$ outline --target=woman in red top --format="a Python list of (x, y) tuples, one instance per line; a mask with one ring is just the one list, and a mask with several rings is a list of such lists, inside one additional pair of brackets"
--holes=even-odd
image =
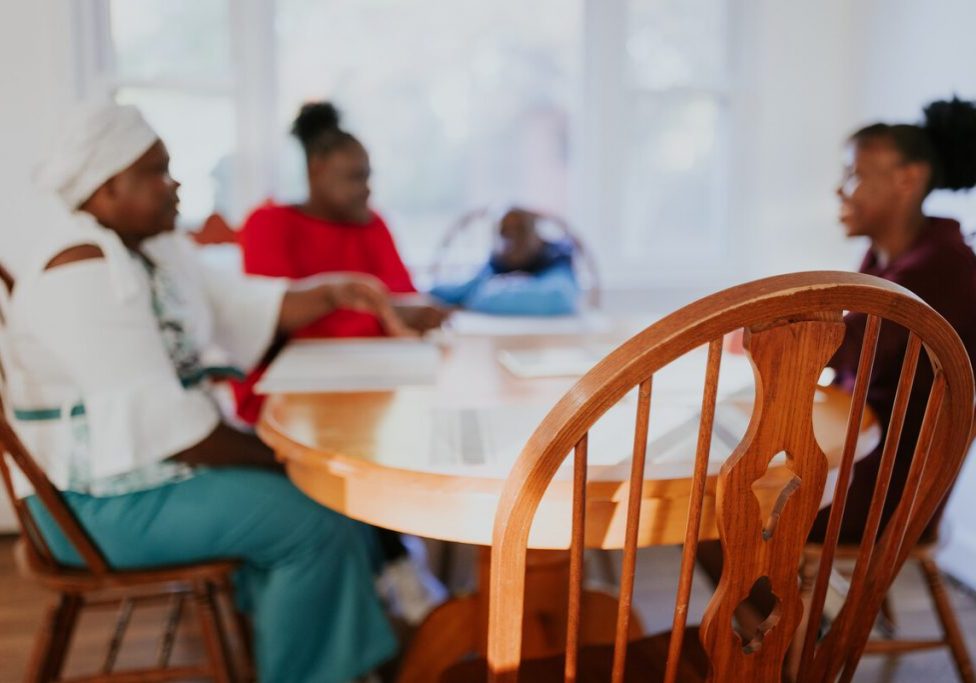
[[(268, 204), (259, 208), (247, 219), (239, 237), (243, 253), (244, 269), (249, 274), (279, 277), (300, 278), (326, 273), (345, 272), (369, 273), (380, 279), (393, 294), (408, 294), (417, 292), (383, 219), (369, 207), (370, 162), (364, 146), (351, 134), (340, 128), (339, 112), (328, 102), (304, 104), (293, 125), (292, 132), (302, 144), (306, 153), (308, 176), (308, 199), (300, 205)], [(376, 337), (385, 334), (378, 319), (371, 314), (348, 310), (337, 310), (296, 333), (295, 337)], [(234, 387), (239, 417), (252, 425), (259, 416), (262, 399), (253, 393), (253, 387), (261, 373), (260, 369)], [(397, 311), (409, 326), (421, 332), (440, 325), (444, 313), (433, 306), (396, 306)]]

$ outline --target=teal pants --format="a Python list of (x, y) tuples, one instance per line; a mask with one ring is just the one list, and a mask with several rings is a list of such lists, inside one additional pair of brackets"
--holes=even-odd
[[(245, 563), (237, 578), (238, 601), (253, 617), (256, 662), (261, 683), (345, 683), (392, 657), (397, 645), (373, 588), (372, 529), (317, 504), (305, 496), (284, 475), (256, 469), (228, 468), (202, 470), (190, 479), (139, 492), (102, 498), (71, 492), (64, 493), (68, 504), (114, 568), (134, 568), (201, 561), (213, 558), (238, 558)], [(65, 564), (82, 565), (81, 560), (36, 496), (27, 503), (54, 555)]]

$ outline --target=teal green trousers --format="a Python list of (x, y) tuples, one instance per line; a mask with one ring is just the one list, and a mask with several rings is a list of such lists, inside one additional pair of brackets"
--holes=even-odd
[[(203, 469), (190, 479), (139, 492), (102, 498), (66, 491), (65, 500), (114, 568), (135, 568), (200, 561), (215, 558), (238, 558), (245, 564), (236, 579), (237, 600), (253, 618), (256, 663), (261, 683), (345, 683), (392, 657), (397, 645), (373, 588), (373, 530), (310, 500), (283, 475), (254, 468)], [(27, 503), (53, 553), (62, 563), (81, 566), (81, 560), (37, 498), (32, 496)]]

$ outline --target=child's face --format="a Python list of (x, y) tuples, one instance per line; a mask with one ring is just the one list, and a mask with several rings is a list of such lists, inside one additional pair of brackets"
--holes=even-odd
[(350, 143), (323, 155), (313, 157), (309, 164), (310, 191), (318, 203), (328, 207), (338, 221), (353, 223), (367, 223), (371, 216), (369, 208), (370, 187), (369, 183), (371, 171), (369, 158), (365, 149), (357, 143)]
[(505, 214), (499, 224), (499, 243), (496, 249), (497, 258), (507, 267), (516, 270), (529, 266), (536, 259), (543, 243), (536, 231), (534, 217), (525, 211), (512, 210)]

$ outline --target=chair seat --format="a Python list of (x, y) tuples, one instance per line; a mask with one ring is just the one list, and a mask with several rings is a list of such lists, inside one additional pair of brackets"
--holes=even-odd
[(199, 581), (222, 582), (239, 566), (239, 562), (228, 560), (219, 560), (183, 565), (175, 565), (142, 570), (112, 570), (109, 574), (97, 575), (84, 569), (48, 565), (40, 561), (22, 538), (14, 545), (14, 556), (19, 572), (26, 578), (36, 581), (45, 587), (58, 592), (87, 592), (118, 588), (147, 587), (165, 584), (187, 583)]
[[(629, 643), (624, 683), (654, 683), (664, 680), (671, 632), (666, 632)], [(693, 683), (706, 680), (709, 669), (709, 660), (700, 643), (697, 628), (688, 628), (683, 643), (677, 680), (683, 683)], [(589, 646), (581, 649), (578, 668), (577, 683), (610, 683), (613, 665), (613, 646)], [(543, 659), (523, 660), (520, 669), (520, 680), (536, 683), (562, 682), (564, 678), (564, 655)], [(450, 668), (440, 679), (440, 683), (480, 683), (488, 681), (487, 662), (484, 658), (462, 662)]]

